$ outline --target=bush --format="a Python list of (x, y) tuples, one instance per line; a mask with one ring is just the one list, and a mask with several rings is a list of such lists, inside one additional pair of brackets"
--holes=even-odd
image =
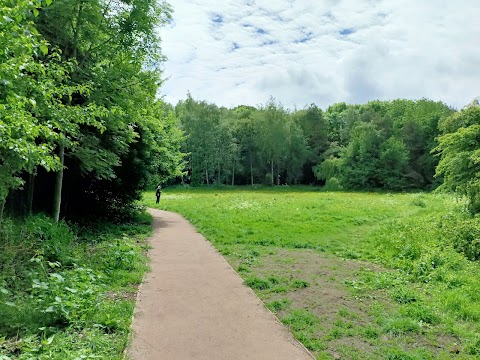
[(444, 236), (450, 240), (455, 250), (465, 255), (470, 261), (480, 260), (480, 217), (476, 217), (467, 219), (460, 219), (456, 221), (453, 219), (446, 219), (441, 223)]
[(7, 285), (14, 288), (20, 286), (22, 281), (27, 278), (28, 268), (24, 265), (28, 264), (30, 259), (37, 257), (41, 257), (44, 261), (53, 263), (60, 262), (65, 266), (70, 266), (74, 262), (72, 242), (74, 238), (74, 235), (65, 222), (56, 223), (51, 219), (43, 215), (38, 215), (29, 217), (22, 223), (9, 219), (5, 221), (0, 238), (0, 276), (0, 282), (3, 280), (7, 282)]
[(324, 185), (324, 190), (329, 191), (338, 191), (342, 189), (342, 188), (340, 180), (335, 177), (334, 177), (327, 179), (325, 186)]
[[(58, 263), (48, 263), (49, 266), (58, 270), (50, 273), (44, 278), (36, 278), (32, 279), (32, 284), (28, 291), (36, 310), (42, 313), (51, 315), (52, 321), (55, 323), (72, 324), (81, 325), (87, 316), (95, 311), (98, 305), (97, 301), (102, 287), (100, 283), (101, 276), (91, 269), (82, 267), (74, 267), (73, 269), (60, 271), (62, 266)], [(41, 258), (35, 258), (35, 261), (43, 266)]]

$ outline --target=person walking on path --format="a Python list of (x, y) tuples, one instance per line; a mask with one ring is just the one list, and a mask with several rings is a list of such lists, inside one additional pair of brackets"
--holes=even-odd
[(162, 188), (163, 187), (159, 184), (156, 189), (156, 204), (159, 204), (161, 195)]

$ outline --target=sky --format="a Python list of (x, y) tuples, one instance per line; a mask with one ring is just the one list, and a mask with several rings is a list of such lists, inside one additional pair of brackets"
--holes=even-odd
[(172, 21), (161, 30), (162, 50), (167, 59), (164, 65), (164, 83), (161, 92), (167, 102), (175, 104), (190, 92), (193, 98), (228, 107), (265, 104), (271, 96), (288, 108), (301, 108), (312, 103), (324, 109), (335, 102), (364, 103), (374, 99), (387, 100), (398, 98), (416, 99), (425, 98), (444, 102), (458, 110), (480, 96), (480, 0), (273, 0), (170, 0), (174, 11)]

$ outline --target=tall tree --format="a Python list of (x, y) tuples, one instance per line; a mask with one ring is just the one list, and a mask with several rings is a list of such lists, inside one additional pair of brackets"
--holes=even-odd
[[(155, 97), (160, 83), (162, 57), (156, 29), (170, 17), (170, 9), (166, 3), (153, 0), (116, 0), (112, 1), (92, 0), (63, 0), (54, 2), (50, 7), (41, 11), (36, 25), (54, 48), (61, 51), (62, 59), (74, 64), (70, 77), (64, 79), (65, 84), (78, 87), (85, 91), (76, 91), (71, 97), (64, 99), (59, 111), (53, 112), (45, 117), (46, 122), (53, 118), (61, 119), (56, 129), (58, 134), (57, 149), (60, 159), (64, 159), (69, 171), (78, 172), (67, 177), (71, 183), (68, 187), (72, 188), (79, 177), (89, 181), (112, 181), (120, 176), (129, 176), (119, 171), (120, 166), (137, 154), (143, 159), (143, 151), (138, 150), (144, 147), (146, 125), (144, 119), (155, 105)], [(64, 167), (63, 162), (56, 180), (54, 216), (59, 217)], [(133, 187), (126, 192), (133, 193), (144, 181), (143, 175), (134, 183), (123, 178), (123, 183)], [(106, 186), (111, 188), (110, 194), (120, 202), (127, 201), (122, 194), (114, 191), (127, 191), (117, 187)]]
[(213, 178), (216, 169), (219, 142), (217, 141), (220, 129), (220, 110), (217, 106), (203, 102), (197, 102), (189, 95), (185, 101), (177, 105), (177, 113), (181, 122), (182, 128), (187, 136), (185, 144), (185, 152), (189, 153), (189, 164), (192, 182), (197, 184), (205, 182), (208, 186)]
[[(6, 198), (11, 190), (20, 186), (23, 182), (20, 175), (22, 171), (32, 172), (36, 166), (40, 165), (47, 169), (53, 169), (57, 167), (57, 158), (51, 155), (52, 145), (50, 141), (56, 136), (51, 130), (52, 123), (42, 124), (37, 118), (38, 109), (37, 102), (44, 101), (51, 105), (59, 92), (48, 80), (48, 76), (57, 76), (64, 73), (62, 68), (54, 67), (47, 67), (37, 59), (48, 52), (48, 44), (41, 38), (33, 25), (32, 21), (38, 13), (37, 7), (43, 5), (39, 1), (35, 3), (29, 1), (5, 1), (0, 7), (2, 15), (0, 20), (0, 82), (0, 226)], [(34, 88), (38, 89), (36, 93), (31, 93)]]
[(280, 178), (280, 173), (285, 169), (286, 151), (285, 144), (288, 140), (287, 113), (280, 103), (278, 105), (272, 97), (269, 102), (260, 111), (256, 113), (257, 119), (259, 122), (259, 137), (257, 138), (260, 155), (269, 165), (269, 171), (266, 175), (269, 179), (270, 185), (279, 184)]
[(468, 199), (468, 206), (470, 211), (475, 214), (480, 212), (480, 105), (478, 99), (459, 112), (452, 115), (441, 122), (439, 126), (443, 134), (438, 139), (439, 143), (435, 150), (440, 156), (440, 161), (436, 171), (436, 176), (443, 176), (444, 182), (440, 188), (457, 192), (462, 195), (466, 195)]
[(255, 120), (254, 114), (258, 111), (252, 107), (241, 106), (234, 109), (235, 114), (238, 118), (235, 134), (236, 139), (238, 139), (240, 148), (239, 151), (243, 154), (244, 162), (244, 168), (248, 173), (248, 183), (253, 186), (255, 182), (255, 173), (256, 167), (254, 167), (257, 159), (258, 149), (259, 143), (258, 138), (260, 134), (258, 124)]
[(323, 157), (324, 152), (328, 149), (329, 145), (327, 124), (321, 109), (314, 104), (311, 104), (307, 109), (299, 111), (292, 116), (300, 126), (303, 131), (304, 136), (306, 140), (306, 147), (308, 147), (308, 151), (307, 160), (303, 163), (305, 180), (309, 183), (313, 183), (314, 179), (313, 167), (321, 162)]

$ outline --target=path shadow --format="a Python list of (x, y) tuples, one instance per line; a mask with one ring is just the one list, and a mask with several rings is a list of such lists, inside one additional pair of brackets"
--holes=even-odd
[(166, 220), (156, 217), (155, 217), (153, 222), (154, 230), (157, 229), (162, 229), (172, 227), (175, 222), (173, 221)]

